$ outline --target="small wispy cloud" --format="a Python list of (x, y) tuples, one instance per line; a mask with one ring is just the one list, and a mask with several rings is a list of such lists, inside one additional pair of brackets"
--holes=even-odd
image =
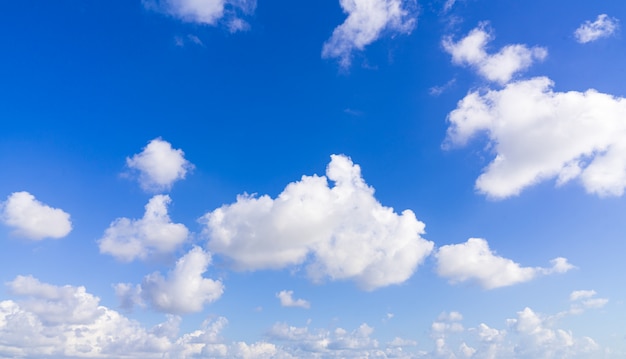
[(276, 297), (280, 300), (281, 306), (286, 307), (298, 307), (306, 309), (310, 309), (310, 303), (303, 299), (293, 299), (293, 291), (283, 290), (276, 294)]
[(575, 30), (574, 34), (578, 42), (583, 44), (597, 40), (604, 37), (608, 37), (613, 34), (619, 27), (619, 20), (615, 18), (611, 18), (606, 14), (601, 14), (592, 22), (588, 20), (583, 23), (580, 27)]

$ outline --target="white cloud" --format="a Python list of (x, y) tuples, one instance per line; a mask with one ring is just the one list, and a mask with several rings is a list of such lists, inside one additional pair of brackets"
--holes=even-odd
[(310, 303), (303, 299), (293, 299), (293, 291), (283, 290), (276, 294), (276, 297), (280, 299), (281, 306), (286, 307), (299, 307), (307, 309), (311, 308), (310, 307)]
[(46, 238), (62, 238), (69, 234), (72, 229), (72, 225), (69, 214), (60, 209), (51, 207), (40, 202), (30, 193), (24, 191), (11, 193), (5, 202), (0, 202), (0, 220), (6, 225), (15, 228), (13, 232), (14, 235), (34, 240), (40, 240)]
[(216, 357), (237, 358), (293, 358), (273, 344), (262, 341), (250, 344), (243, 342), (226, 343), (220, 334), (228, 322), (224, 317), (206, 320), (199, 329), (181, 336), (177, 333), (182, 320), (179, 316), (168, 315), (166, 321), (148, 329), (109, 308), (99, 305), (100, 298), (86, 292), (85, 287), (59, 286), (43, 283), (32, 277), (19, 276), (7, 284), (12, 293), (26, 299), (15, 302), (10, 300), (0, 301), (0, 357), (5, 358), (27, 357), (32, 358), (48, 357), (59, 358), (180, 358), (212, 358)]
[(570, 295), (570, 300), (572, 301), (576, 301), (580, 299), (585, 299), (590, 298), (596, 295), (597, 294), (595, 290), (576, 290), (578, 291), (573, 291)]
[(149, 200), (145, 207), (145, 213), (143, 218), (136, 220), (125, 218), (119, 218), (112, 222), (102, 238), (98, 241), (100, 252), (112, 255), (121, 261), (131, 261), (138, 258), (145, 259), (153, 254), (171, 253), (188, 238), (188, 229), (181, 223), (172, 223), (167, 211), (167, 205), (172, 201), (168, 195), (156, 195)]
[(489, 140), (489, 146), (496, 154), (495, 158), (482, 173), (476, 182), (476, 188), (491, 197), (503, 198), (518, 194), (525, 188), (541, 181), (557, 177), (558, 186), (579, 177), (587, 192), (605, 196), (622, 196), (626, 183), (626, 120), (626, 100), (592, 90), (583, 91), (553, 92), (553, 81), (545, 77), (510, 83), (502, 90), (475, 91), (468, 94), (448, 116), (450, 124), (447, 133), (446, 145), (464, 146), (468, 140), (480, 133), (485, 133)]
[(376, 353), (378, 357), (384, 357), (378, 348), (379, 344), (377, 340), (371, 337), (374, 329), (365, 323), (352, 331), (348, 331), (342, 328), (336, 328), (333, 330), (323, 329), (311, 330), (307, 327), (298, 327), (290, 326), (285, 323), (276, 323), (268, 333), (270, 339), (288, 343), (285, 347), (288, 352), (292, 352), (296, 356), (300, 353), (309, 353), (314, 357), (337, 357), (341, 358), (350, 357), (369, 357)]
[(453, 283), (472, 281), (477, 283), (486, 289), (492, 289), (529, 281), (540, 275), (545, 275), (555, 273), (564, 273), (574, 267), (563, 258), (557, 258), (551, 261), (553, 266), (549, 268), (531, 267), (523, 267), (509, 259), (498, 256), (491, 251), (486, 240), (478, 238), (470, 238), (466, 243), (451, 245), (446, 245), (439, 248), (435, 254), (437, 265), (436, 272), (441, 276), (449, 279)]
[(513, 75), (530, 67), (534, 61), (542, 61), (547, 55), (547, 49), (540, 47), (535, 47), (529, 48), (525, 45), (518, 44), (508, 45), (504, 47), (494, 54), (488, 54), (486, 51), (487, 44), (493, 39), (493, 34), (486, 28), (487, 24), (483, 23), (473, 30), (465, 37), (457, 42), (454, 42), (451, 37), (445, 37), (442, 43), (445, 50), (452, 55), (452, 60), (455, 64), (472, 66), (477, 70), (479, 74), (488, 80), (504, 84), (510, 81)]
[(43, 283), (31, 276), (18, 276), (12, 281), (6, 284), (14, 295), (25, 296), (29, 299), (22, 303), (22, 307), (38, 316), (44, 324), (54, 324), (63, 323), (82, 324), (91, 322), (98, 316), (102, 314), (98, 306), (99, 299), (87, 293), (85, 287), (73, 287), (68, 285), (61, 287)]
[(345, 68), (350, 66), (353, 52), (362, 50), (368, 45), (377, 40), (383, 32), (408, 34), (414, 29), (416, 22), (415, 2), (411, 0), (340, 0), (340, 4), (344, 12), (348, 15), (344, 23), (335, 28), (330, 39), (323, 44), (322, 58), (338, 58), (341, 66)]
[(181, 314), (201, 311), (204, 305), (219, 299), (223, 293), (224, 287), (221, 281), (202, 277), (211, 262), (211, 255), (198, 247), (194, 248), (178, 260), (174, 269), (168, 273), (167, 279), (159, 273), (155, 272), (145, 277), (141, 284), (134, 288), (128, 284), (123, 283), (116, 285), (116, 292), (120, 298), (123, 306), (134, 304), (142, 305), (144, 301), (148, 303), (157, 310), (168, 313)]
[[(235, 15), (238, 11), (247, 14), (251, 13), (256, 7), (256, 0), (142, 0), (144, 7), (151, 10), (167, 14), (185, 22), (196, 23), (206, 25), (215, 25), (224, 18), (228, 18), (228, 22), (237, 21), (245, 23)], [(242, 30), (241, 28), (234, 31)], [(232, 32), (232, 27), (229, 26)]]
[(573, 302), (570, 308), (569, 312), (561, 313), (562, 314), (579, 314), (583, 313), (587, 309), (596, 309), (604, 307), (608, 302), (609, 300), (605, 298), (594, 298), (597, 294), (595, 290), (579, 290), (573, 291), (570, 295), (570, 301)]
[(327, 177), (336, 184), (330, 188), (326, 177), (304, 176), (299, 182), (290, 183), (277, 198), (273, 199), (266, 195), (259, 197), (239, 196), (236, 202), (208, 213), (200, 220), (206, 224), (204, 232), (209, 238), (208, 247), (212, 252), (221, 254), (231, 259), (234, 267), (240, 270), (276, 269), (305, 263), (308, 276), (315, 281), (320, 281), (327, 277), (332, 280), (353, 279), (363, 288), (369, 290), (406, 281), (432, 250), (434, 244), (420, 237), (424, 232), (424, 224), (416, 219), (413, 211), (405, 210), (399, 216), (391, 208), (382, 206), (374, 197), (374, 190), (365, 183), (361, 176), (360, 167), (344, 156), (333, 155), (327, 170)]
[(575, 30), (574, 35), (579, 43), (586, 43), (594, 41), (600, 38), (607, 37), (615, 33), (619, 26), (619, 21), (615, 18), (611, 18), (604, 14), (600, 14), (594, 22), (589, 21), (585, 21), (580, 27)]
[(190, 171), (194, 166), (184, 158), (184, 152), (180, 149), (173, 149), (170, 143), (159, 138), (156, 138), (148, 143), (141, 153), (135, 155), (131, 158), (125, 159), (129, 168), (139, 171), (139, 182), (142, 188), (147, 191), (154, 192), (166, 190), (170, 189), (175, 181), (185, 178), (188, 171)]

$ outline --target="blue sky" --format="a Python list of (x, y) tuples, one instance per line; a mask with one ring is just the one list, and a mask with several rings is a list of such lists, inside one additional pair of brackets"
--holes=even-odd
[(620, 2), (447, 0), (350, 0), (314, 2), (236, 0), (24, 1), (6, 3), (0, 15), (2, 57), (0, 95), (0, 358), (379, 358), (622, 358), (626, 356), (625, 263), (626, 114), (623, 22), (626, 5)]

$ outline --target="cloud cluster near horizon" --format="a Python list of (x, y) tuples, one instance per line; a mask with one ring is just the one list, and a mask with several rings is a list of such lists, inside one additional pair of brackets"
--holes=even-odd
[[(576, 337), (570, 332), (554, 327), (556, 321), (564, 315), (580, 314), (570, 311), (551, 316), (543, 315), (527, 307), (517, 313), (515, 317), (505, 321), (505, 327), (500, 329), (482, 323), (466, 328), (463, 324), (463, 315), (457, 312), (441, 313), (431, 325), (431, 336), (434, 343), (434, 350), (414, 353), (408, 350), (418, 344), (414, 341), (398, 337), (384, 344), (374, 337), (375, 328), (365, 323), (352, 330), (337, 327), (333, 329), (292, 326), (284, 322), (278, 322), (268, 329), (265, 340), (249, 343), (241, 341), (228, 342), (221, 333), (228, 324), (227, 318), (219, 317), (206, 319), (197, 329), (180, 335), (181, 316), (168, 315), (165, 321), (148, 328), (112, 309), (100, 305), (100, 298), (88, 292), (85, 287), (57, 286), (42, 282), (31, 276), (19, 276), (6, 284), (10, 292), (17, 296), (17, 300), (0, 301), (0, 336), (4, 339), (0, 347), (0, 356), (23, 357), (38, 357), (42, 356), (95, 358), (102, 357), (127, 357), (160, 358), (164, 355), (181, 359), (203, 357), (252, 358), (297, 358), (304, 353), (331, 358), (352, 357), (409, 358), (419, 356), (431, 357), (509, 357), (511, 353), (517, 353), (515, 358), (562, 357), (592, 356), (599, 353), (599, 345), (590, 337)], [(594, 290), (573, 291), (571, 297), (578, 301), (588, 299), (596, 295)], [(458, 347), (452, 347), (460, 334), (465, 336)], [(588, 305), (588, 309), (599, 308), (603, 305)]]

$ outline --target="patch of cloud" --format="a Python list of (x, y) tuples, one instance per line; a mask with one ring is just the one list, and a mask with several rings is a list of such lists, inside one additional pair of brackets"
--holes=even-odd
[(523, 189), (539, 182), (554, 178), (559, 186), (578, 178), (587, 192), (603, 196), (621, 196), (626, 186), (626, 120), (626, 100), (593, 90), (561, 92), (553, 91), (553, 82), (544, 76), (531, 79), (511, 83), (501, 90), (474, 91), (465, 96), (448, 116), (450, 122), (444, 147), (465, 145), (470, 139), (478, 134), (485, 133), (489, 141), (488, 147), (495, 153), (495, 158), (483, 171), (476, 182), (476, 189), (492, 198), (501, 199), (519, 194)]
[(303, 299), (293, 299), (293, 291), (283, 290), (276, 294), (276, 296), (280, 301), (281, 306), (286, 307), (298, 307), (306, 309), (310, 309), (310, 303)]
[(429, 89), (429, 94), (433, 96), (438, 96), (442, 94), (446, 91), (456, 83), (456, 79), (454, 78), (450, 80), (445, 84), (440, 86), (434, 86)]
[(333, 330), (323, 329), (311, 330), (307, 327), (298, 327), (290, 326), (285, 323), (276, 323), (269, 331), (267, 335), (270, 339), (277, 341), (286, 343), (285, 348), (296, 356), (300, 353), (310, 353), (315, 357), (369, 357), (375, 353), (379, 353), (378, 357), (385, 357), (380, 355), (381, 351), (377, 340), (371, 337), (374, 329), (365, 323), (351, 331), (341, 328), (336, 328)]
[[(278, 269), (305, 263), (308, 276), (318, 282), (326, 278), (333, 280), (352, 279), (366, 291), (406, 281), (433, 249), (433, 243), (420, 237), (424, 232), (424, 224), (417, 220), (413, 212), (405, 209), (399, 216), (391, 208), (382, 206), (375, 198), (373, 188), (367, 185), (361, 176), (360, 167), (345, 156), (333, 155), (327, 169), (327, 176), (303, 176), (301, 180), (289, 184), (277, 198), (273, 199), (266, 195), (258, 197), (246, 195), (239, 196), (236, 202), (208, 213), (200, 219), (206, 226), (203, 232), (209, 239), (207, 246), (214, 253), (220, 254), (230, 259), (233, 267), (240, 270)], [(327, 178), (334, 182), (333, 188), (328, 185)]]
[(188, 34), (185, 36), (176, 36), (174, 37), (175, 45), (179, 47), (183, 47), (187, 44), (189, 43), (195, 45), (203, 47), (205, 47), (204, 43), (202, 41), (198, 36), (192, 34)]
[(72, 231), (72, 225), (69, 214), (58, 208), (54, 208), (40, 202), (33, 195), (25, 191), (20, 192), (15, 192), (8, 196), (6, 201), (0, 203), (0, 221), (10, 227), (14, 228), (13, 235), (33, 240), (40, 240), (46, 238), (61, 238), (66, 236)]
[(579, 314), (583, 313), (586, 309), (598, 309), (603, 307), (610, 301), (606, 298), (595, 298), (596, 294), (597, 294), (595, 290), (579, 290), (573, 291), (570, 295), (570, 300), (572, 303), (569, 312), (563, 314)]
[(505, 84), (510, 81), (513, 75), (530, 67), (534, 62), (543, 60), (547, 55), (547, 50), (542, 47), (530, 47), (520, 44), (507, 45), (494, 54), (488, 54), (486, 50), (488, 44), (493, 38), (492, 31), (488, 30), (487, 23), (483, 23), (469, 32), (467, 36), (456, 42), (449, 36), (444, 38), (442, 44), (446, 52), (451, 53), (453, 63), (460, 65), (466, 65), (475, 68), (480, 75), (486, 79), (501, 84)]
[(262, 341), (253, 343), (239, 342), (227, 343), (220, 334), (228, 322), (223, 316), (204, 321), (199, 329), (179, 336), (181, 317), (169, 314), (165, 321), (149, 329), (109, 308), (99, 305), (100, 299), (86, 291), (84, 287), (59, 286), (43, 283), (32, 277), (19, 276), (7, 284), (12, 293), (25, 299), (17, 301), (7, 300), (0, 302), (0, 357), (14, 358), (19, 357), (38, 358), (43, 357), (66, 358), (178, 358), (182, 359), (203, 357), (250, 358), (294, 358), (274, 344)]
[(435, 254), (437, 265), (436, 270), (438, 275), (449, 279), (451, 283), (475, 282), (486, 289), (492, 289), (530, 281), (540, 275), (546, 275), (554, 273), (563, 273), (575, 267), (564, 258), (556, 258), (551, 261), (552, 267), (548, 268), (534, 267), (523, 267), (511, 260), (497, 255), (490, 249), (486, 240), (479, 238), (470, 238), (466, 243), (441, 246)]
[(344, 69), (351, 66), (353, 52), (360, 51), (378, 39), (383, 33), (396, 34), (410, 34), (416, 25), (417, 17), (416, 4), (414, 0), (340, 0), (340, 4), (347, 17), (344, 23), (335, 28), (330, 39), (323, 44), (322, 58), (336, 58)]
[(221, 20), (226, 19), (229, 29), (234, 29), (229, 25), (235, 21), (240, 22), (239, 28), (243, 28), (244, 21), (238, 17), (238, 14), (249, 14), (253, 12), (256, 7), (256, 0), (141, 0), (146, 9), (166, 14), (185, 22), (194, 23), (205, 25), (217, 25)]
[(146, 259), (152, 255), (170, 253), (177, 249), (188, 237), (190, 231), (181, 223), (172, 223), (167, 211), (167, 207), (171, 200), (168, 195), (156, 195), (149, 200), (145, 207), (145, 213), (143, 218), (134, 220), (122, 217), (112, 222), (102, 238), (97, 241), (101, 253), (109, 254), (120, 260), (129, 262), (135, 259)]
[(194, 168), (192, 164), (184, 158), (184, 152), (180, 149), (173, 149), (170, 143), (159, 138), (156, 138), (148, 143), (141, 153), (136, 154), (131, 158), (126, 159), (127, 166), (131, 169), (139, 172), (139, 183), (143, 190), (150, 192), (157, 192), (171, 189), (174, 182), (185, 178), (188, 172)]
[(145, 277), (141, 284), (134, 287), (126, 283), (116, 284), (115, 290), (123, 306), (130, 307), (135, 304), (142, 305), (147, 302), (151, 307), (159, 311), (174, 314), (182, 314), (201, 311), (204, 305), (215, 301), (220, 298), (224, 291), (224, 287), (221, 281), (204, 278), (203, 276), (211, 262), (211, 255), (198, 247), (194, 248), (176, 262), (175, 268), (169, 272), (167, 277), (163, 277), (159, 272), (155, 272)]
[(586, 21), (577, 28), (574, 33), (576, 40), (580, 43), (587, 43), (595, 41), (601, 38), (608, 37), (614, 34), (619, 27), (619, 20), (615, 18), (611, 18), (606, 14), (602, 14), (597, 17), (595, 21)]

